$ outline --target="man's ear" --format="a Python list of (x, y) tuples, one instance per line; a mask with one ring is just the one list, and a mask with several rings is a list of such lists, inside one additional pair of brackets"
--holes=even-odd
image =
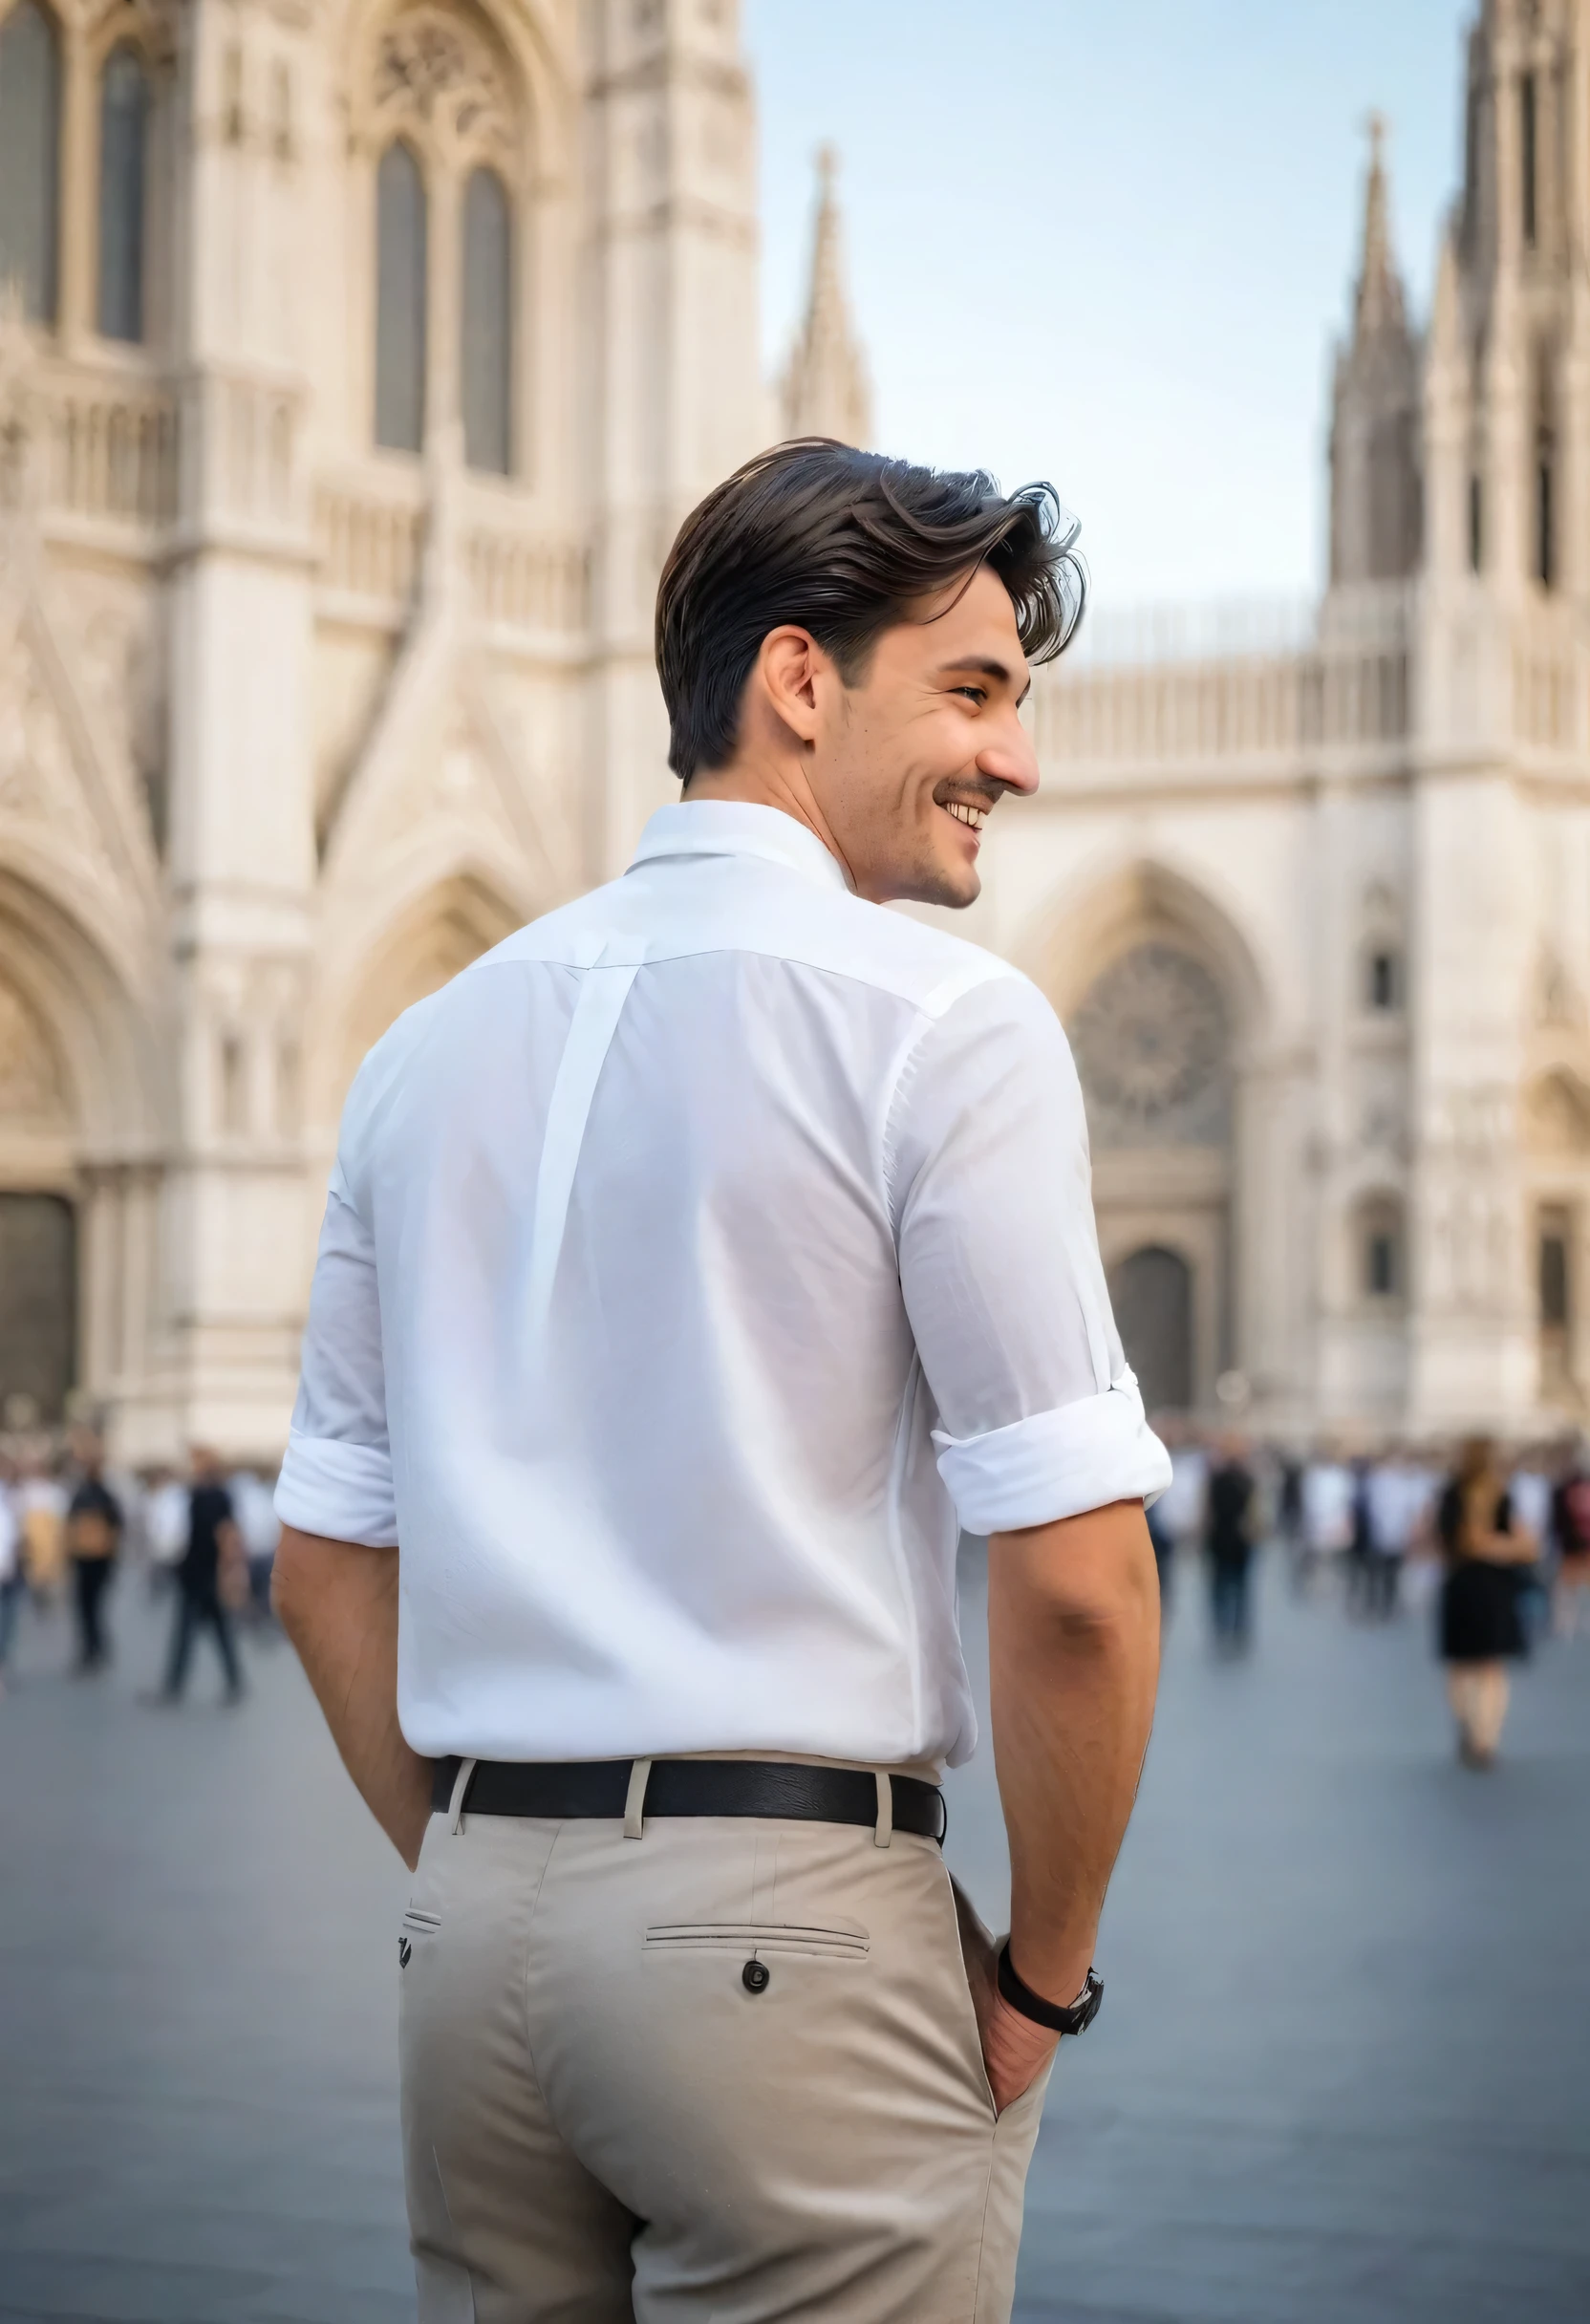
[(806, 632), (790, 624), (768, 633), (760, 650), (753, 682), (779, 721), (804, 745), (815, 741), (819, 723), (818, 680), (832, 669), (831, 659)]

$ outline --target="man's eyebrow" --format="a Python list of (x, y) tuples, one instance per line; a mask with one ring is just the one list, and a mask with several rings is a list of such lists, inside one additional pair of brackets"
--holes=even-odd
[[(1008, 667), (996, 659), (966, 656), (940, 666), (935, 676), (945, 677), (958, 673), (975, 672), (1006, 685), (1012, 683), (1012, 675)], [(1018, 708), (1024, 702), (1031, 691), (1032, 679), (1030, 675), (1017, 700)]]

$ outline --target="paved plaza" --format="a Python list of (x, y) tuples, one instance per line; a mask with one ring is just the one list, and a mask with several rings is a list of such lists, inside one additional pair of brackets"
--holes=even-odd
[[(1221, 1666), (1207, 1653), (1194, 1568), (1182, 1573), (1156, 1738), (1101, 1947), (1107, 2009), (1057, 2074), (1031, 2184), (1018, 2317), (1032, 2324), (1579, 2324), (1590, 2312), (1590, 1644), (1546, 1649), (1521, 1681), (1504, 1765), (1479, 1777), (1453, 1766), (1422, 1623), (1359, 1629), (1330, 1601), (1296, 1605), (1271, 1565), (1252, 1659)], [(405, 1879), (352, 1796), (288, 1651), (255, 1650), (250, 1702), (226, 1712), (204, 1657), (187, 1709), (154, 1712), (133, 1699), (157, 1672), (164, 1615), (124, 1576), (113, 1609), (120, 1660), (103, 1686), (67, 1680), (65, 1622), (28, 1624), (19, 1679), (0, 1715), (0, 2324), (397, 2324), (414, 2314), (398, 2173), (394, 2061), (396, 1932)], [(983, 1755), (954, 1780), (949, 1856), (994, 1920), (1004, 1872), (991, 1771)], [(975, 1638), (981, 1566), (969, 1550), (965, 1591)]]

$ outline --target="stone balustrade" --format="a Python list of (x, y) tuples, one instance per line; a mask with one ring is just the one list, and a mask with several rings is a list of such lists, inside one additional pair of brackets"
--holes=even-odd
[(399, 617), (413, 597), (419, 576), (425, 528), (423, 503), (418, 490), (402, 495), (374, 492), (365, 486), (322, 483), (314, 495), (314, 536), (322, 592), (367, 602)]
[(174, 523), (178, 508), (178, 413), (176, 397), (168, 387), (98, 371), (55, 363), (40, 369), (30, 393), (30, 430), (42, 513), (155, 532)]
[(466, 536), (463, 557), (475, 616), (488, 626), (563, 635), (583, 632), (590, 618), (590, 558), (580, 543), (530, 537), (504, 528), (479, 527)]

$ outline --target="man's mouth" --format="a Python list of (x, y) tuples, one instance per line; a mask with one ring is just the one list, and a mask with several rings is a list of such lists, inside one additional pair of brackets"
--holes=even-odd
[(942, 803), (947, 812), (965, 825), (976, 833), (981, 832), (990, 810), (986, 806), (953, 799)]

